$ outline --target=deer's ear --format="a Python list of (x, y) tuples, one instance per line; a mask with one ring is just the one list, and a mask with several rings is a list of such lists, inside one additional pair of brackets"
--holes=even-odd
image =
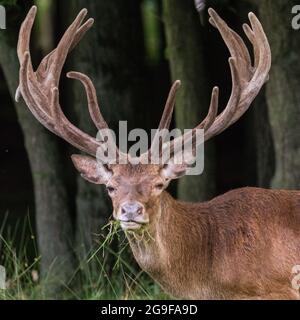
[(177, 179), (182, 177), (187, 174), (186, 173), (188, 168), (188, 165), (184, 164), (177, 164), (169, 163), (168, 165), (167, 163), (161, 171), (161, 174), (164, 179), (168, 180)]
[(92, 183), (97, 184), (106, 184), (111, 176), (112, 176), (112, 174), (111, 169), (110, 171), (108, 167), (97, 162), (97, 160), (93, 158), (88, 156), (78, 155), (72, 155), (71, 158), (75, 167), (80, 173), (83, 178)]

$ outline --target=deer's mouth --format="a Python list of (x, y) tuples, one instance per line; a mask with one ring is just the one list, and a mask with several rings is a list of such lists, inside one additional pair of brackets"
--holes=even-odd
[(121, 228), (124, 230), (135, 230), (140, 229), (143, 225), (147, 224), (147, 221), (143, 222), (145, 221), (128, 220), (119, 220), (120, 222)]

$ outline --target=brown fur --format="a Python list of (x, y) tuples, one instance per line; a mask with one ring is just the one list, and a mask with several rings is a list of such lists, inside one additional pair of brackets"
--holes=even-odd
[(117, 190), (112, 199), (114, 206), (114, 215), (117, 220), (119, 203), (125, 200), (142, 202), (146, 209), (145, 215), (149, 221), (148, 225), (140, 229), (126, 232), (134, 255), (139, 265), (168, 292), (176, 298), (200, 299), (298, 299), (300, 294), (291, 287), (293, 265), (300, 264), (300, 191), (269, 190), (254, 188), (244, 188), (231, 191), (210, 201), (202, 203), (188, 203), (175, 200), (165, 190), (159, 193), (153, 192), (153, 185), (162, 179), (159, 174), (158, 166), (144, 165), (124, 165), (115, 167), (113, 176), (108, 184), (114, 184)]
[(176, 297), (195, 299), (242, 299), (299, 298), (299, 293), (293, 290), (291, 284), (291, 271), (293, 266), (300, 263), (300, 192), (275, 191), (253, 188), (244, 188), (229, 192), (206, 203), (192, 204), (176, 201), (168, 193), (164, 192), (157, 202), (155, 215), (150, 228), (151, 237), (140, 240), (128, 233), (129, 241), (135, 257), (140, 266), (154, 278), (167, 291)]

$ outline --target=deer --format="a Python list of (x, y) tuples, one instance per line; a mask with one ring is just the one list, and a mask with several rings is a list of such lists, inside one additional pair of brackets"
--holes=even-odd
[[(203, 203), (190, 203), (174, 199), (166, 190), (170, 182), (186, 175), (189, 169), (188, 163), (177, 164), (173, 161), (157, 164), (136, 162), (107, 164), (97, 158), (97, 149), (105, 148), (107, 143), (88, 135), (70, 122), (63, 113), (59, 100), (59, 82), (63, 66), (69, 53), (80, 41), (93, 24), (93, 19), (85, 20), (87, 10), (83, 9), (68, 28), (55, 49), (43, 58), (35, 72), (31, 61), (29, 41), (37, 10), (35, 6), (30, 9), (20, 29), (17, 52), (20, 64), (19, 83), (16, 93), (16, 100), (23, 98), (30, 111), (43, 126), (85, 154), (72, 155), (72, 162), (83, 178), (92, 183), (105, 186), (113, 204), (113, 216), (125, 233), (136, 261), (143, 271), (149, 274), (167, 293), (176, 298), (191, 299), (299, 299), (299, 291), (291, 286), (293, 266), (300, 264), (300, 192), (296, 190), (276, 190), (248, 187), (232, 190)], [(204, 130), (204, 142), (219, 134), (239, 120), (248, 109), (268, 79), (271, 66), (271, 52), (267, 37), (259, 20), (254, 13), (249, 13), (249, 24), (244, 24), (243, 29), (253, 48), (253, 59), (243, 39), (227, 25), (213, 8), (208, 10), (210, 24), (218, 30), (230, 53), (229, 63), (232, 80), (231, 96), (222, 112), (218, 113), (219, 87), (213, 88), (207, 117), (194, 128)], [(96, 90), (91, 79), (82, 72), (68, 72), (67, 77), (80, 81), (85, 88), (90, 116), (97, 129), (109, 129), (99, 107)], [(170, 90), (158, 128), (160, 130), (169, 128), (175, 104), (175, 96), (181, 81), (175, 81)], [(175, 149), (180, 140), (175, 138), (168, 142), (160, 141), (161, 147)], [(131, 156), (119, 150), (115, 144), (119, 159)], [(200, 146), (193, 139), (193, 150)], [(183, 134), (182, 140), (191, 138)], [(152, 154), (149, 148), (145, 156)]]

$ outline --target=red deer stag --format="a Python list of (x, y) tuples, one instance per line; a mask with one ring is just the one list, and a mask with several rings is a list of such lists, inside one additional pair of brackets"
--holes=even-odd
[[(114, 218), (119, 221), (129, 240), (132, 251), (139, 265), (169, 293), (175, 297), (193, 299), (299, 299), (299, 291), (291, 287), (293, 265), (300, 264), (300, 193), (296, 191), (267, 190), (256, 188), (245, 188), (234, 190), (203, 203), (187, 203), (173, 199), (165, 190), (170, 181), (186, 174), (188, 166), (180, 165), (170, 162), (164, 165), (152, 164), (109, 164), (96, 160), (97, 149), (105, 145), (93, 137), (88, 135), (70, 123), (64, 115), (59, 102), (59, 80), (63, 65), (70, 50), (74, 48), (93, 23), (92, 18), (83, 23), (87, 10), (82, 10), (63, 36), (56, 49), (44, 58), (36, 71), (33, 70), (29, 47), (30, 36), (37, 9), (32, 7), (21, 27), (17, 51), (20, 63), (20, 84), (15, 98), (23, 97), (29, 109), (41, 124), (80, 150), (91, 156), (73, 155), (72, 159), (75, 166), (84, 178), (93, 183), (106, 185), (108, 193), (112, 200), (114, 209)], [(249, 14), (250, 25), (244, 24), (244, 30), (253, 47), (254, 63), (243, 41), (218, 15), (213, 9), (209, 9), (210, 23), (218, 29), (230, 52), (229, 62), (232, 78), (232, 92), (225, 110), (217, 115), (219, 89), (213, 88), (211, 103), (207, 117), (196, 128), (205, 129), (205, 141), (220, 133), (238, 120), (247, 110), (267, 79), (271, 63), (270, 47), (260, 22), (253, 13)], [(99, 110), (95, 89), (90, 79), (82, 73), (70, 72), (67, 77), (80, 80), (85, 87), (90, 115), (97, 128), (104, 129), (108, 127)], [(174, 107), (175, 95), (180, 82), (176, 81), (171, 90), (158, 129), (168, 128)], [(175, 138), (167, 146), (174, 148), (178, 142)]]

